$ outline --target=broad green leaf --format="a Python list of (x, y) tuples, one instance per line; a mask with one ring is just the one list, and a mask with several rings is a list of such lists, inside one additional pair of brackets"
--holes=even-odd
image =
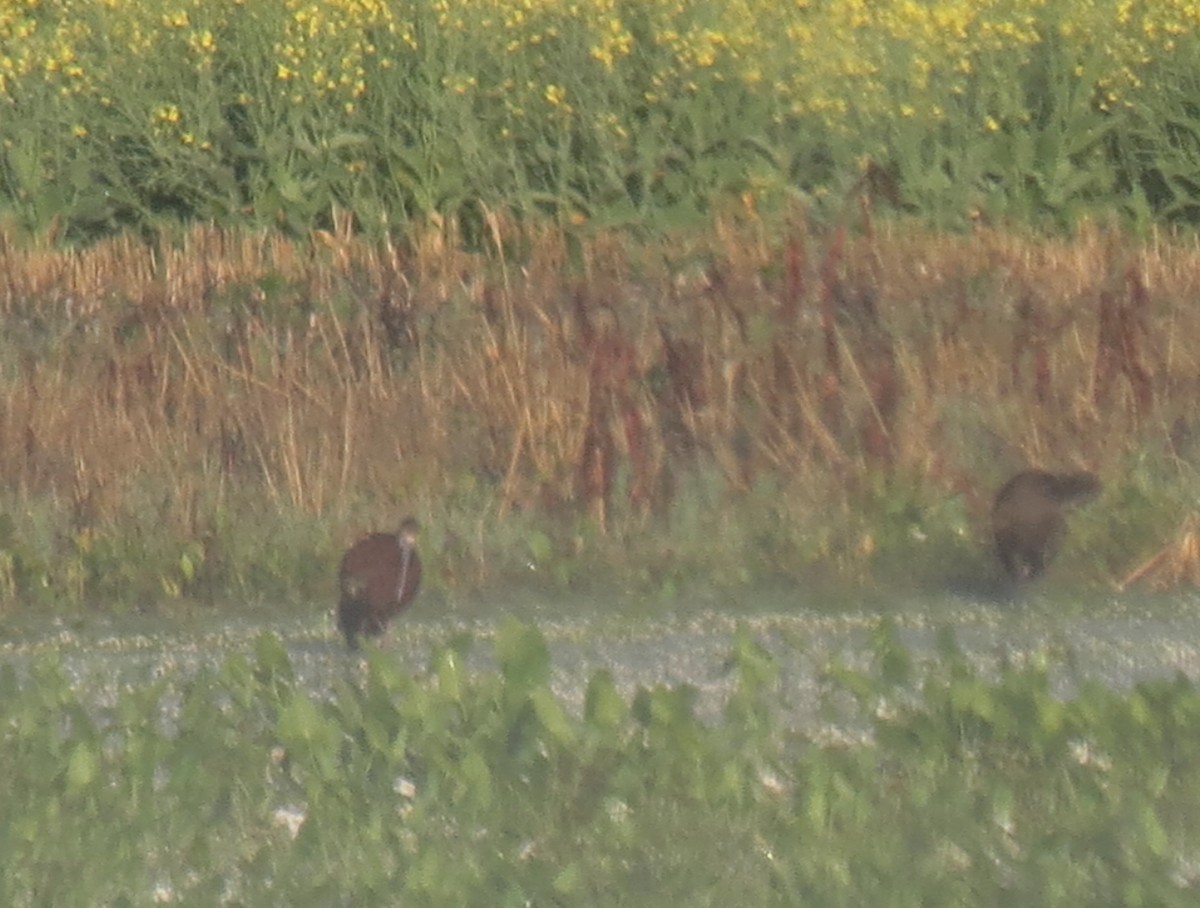
[(585, 696), (584, 709), (584, 719), (592, 727), (607, 731), (617, 730), (628, 716), (628, 706), (617, 690), (611, 672), (605, 668), (596, 672), (589, 681)]
[(521, 622), (511, 617), (506, 617), (497, 635), (495, 647), (502, 674), (507, 683), (519, 689), (530, 689), (546, 683), (549, 679), (550, 661), (548, 648), (544, 638), (536, 627)]
[(98, 766), (98, 755), (88, 742), (81, 742), (73, 748), (68, 763), (67, 776), (68, 790), (75, 792), (90, 785), (95, 778)]
[(532, 692), (531, 699), (535, 712), (541, 724), (559, 744), (568, 747), (576, 742), (576, 734), (562, 706), (548, 687), (539, 687)]

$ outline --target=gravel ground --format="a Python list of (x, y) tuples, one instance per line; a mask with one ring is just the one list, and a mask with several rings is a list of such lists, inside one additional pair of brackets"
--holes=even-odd
[[(778, 658), (782, 707), (798, 727), (819, 725), (820, 675), (833, 659), (858, 668), (869, 665), (868, 636), (885, 613), (918, 659), (932, 656), (939, 628), (952, 628), (961, 648), (985, 671), (1003, 656), (1017, 660), (1046, 650), (1071, 654), (1074, 673), (1064, 665), (1054, 675), (1059, 692), (1067, 696), (1080, 675), (1124, 688), (1144, 679), (1182, 674), (1200, 679), (1200, 593), (1151, 598), (1132, 596), (1057, 597), (1039, 592), (1023, 603), (997, 603), (947, 595), (886, 602), (876, 593), (867, 604), (840, 603), (836, 611), (796, 602), (797, 596), (776, 592), (721, 602), (720, 597), (672, 608), (640, 608), (637, 602), (596, 599), (589, 601), (517, 600), (480, 607), (450, 607), (442, 603), (416, 609), (395, 625), (388, 648), (400, 659), (423, 671), (434, 648), (465, 632), (475, 639), (467, 664), (481, 672), (493, 667), (491, 642), (502, 614), (511, 613), (540, 627), (551, 649), (554, 691), (571, 707), (581, 708), (587, 681), (599, 668), (611, 671), (620, 689), (630, 694), (639, 686), (690, 684), (697, 688), (700, 714), (715, 717), (733, 682), (724, 667), (738, 625), (744, 625)], [(216, 667), (229, 651), (251, 652), (255, 637), (266, 628), (284, 640), (300, 683), (319, 697), (331, 690), (334, 680), (358, 669), (361, 660), (345, 650), (328, 615), (315, 608), (296, 618), (267, 620), (202, 618), (184, 624), (132, 617), (73, 626), (59, 622), (27, 629), (0, 641), (0, 661), (21, 669), (39, 654), (58, 652), (74, 684), (98, 705), (114, 703), (120, 691), (159, 677), (184, 679), (203, 667)]]

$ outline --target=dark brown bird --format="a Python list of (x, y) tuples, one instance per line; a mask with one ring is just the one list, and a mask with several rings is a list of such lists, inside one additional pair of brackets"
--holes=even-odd
[(349, 647), (357, 650), (359, 636), (377, 636), (383, 633), (389, 621), (410, 604), (417, 594), (421, 578), (421, 562), (415, 545), (420, 524), (413, 518), (409, 516), (403, 520), (397, 533), (373, 533), (357, 541), (343, 556), (339, 572), (340, 601), (338, 611), (338, 623)]
[(1065, 533), (1067, 511), (1070, 506), (1087, 500), (1097, 494), (1101, 486), (1097, 477), (1087, 472), (1057, 474), (1039, 470), (1027, 470), (1019, 473), (1004, 484), (995, 497), (991, 514), (993, 534), (997, 553), (1005, 570), (1013, 580), (1030, 580), (1040, 576), (1059, 548)]

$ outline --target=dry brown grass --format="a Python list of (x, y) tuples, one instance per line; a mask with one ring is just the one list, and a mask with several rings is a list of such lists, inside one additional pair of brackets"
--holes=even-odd
[(1185, 519), (1170, 542), (1114, 584), (1120, 592), (1136, 583), (1143, 583), (1156, 590), (1172, 589), (1182, 586), (1200, 587), (1200, 516), (1193, 511)]
[(790, 513), (843, 514), (863, 490), (898, 481), (920, 484), (934, 496), (958, 492), (978, 508), (1005, 473), (1024, 464), (1090, 468), (1110, 478), (1134, 450), (1164, 450), (1190, 430), (1200, 372), (1199, 251), (1194, 243), (1159, 237), (1145, 244), (1096, 230), (1069, 240), (1029, 239), (987, 230), (957, 237), (862, 221), (856, 230), (817, 235), (797, 221), (777, 230), (745, 214), (716, 222), (708, 233), (644, 244), (618, 235), (571, 236), (488, 217), (488, 249), (466, 253), (452, 225), (434, 224), (402, 246), (367, 245), (342, 230), (305, 242), (198, 227), (156, 250), (124, 237), (81, 251), (24, 250), (0, 239), (0, 483), (19, 498), (57, 501), (82, 526), (117, 520), (132, 485), (151, 477), (173, 497), (171, 532), (193, 539), (205, 535), (198, 503), (258, 490), (281, 508), (326, 516), (340, 536), (392, 516), (399, 501), (437, 512), (451, 489), (468, 479), (476, 483), (479, 526), (512, 512), (589, 513), (602, 529), (665, 511), (694, 464), (721, 471), (731, 500), (769, 473), (785, 488)]

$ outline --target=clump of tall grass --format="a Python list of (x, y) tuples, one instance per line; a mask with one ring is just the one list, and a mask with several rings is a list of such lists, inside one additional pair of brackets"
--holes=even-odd
[(698, 576), (729, 584), (820, 575), (862, 578), (890, 564), (906, 573), (935, 573), (981, 549), (980, 518), (1004, 474), (1028, 463), (1089, 467), (1110, 482), (1112, 506), (1080, 521), (1080, 542), (1105, 562), (1091, 575), (1115, 574), (1153, 551), (1187, 515), (1195, 461), (1190, 404), (1197, 357), (1180, 339), (1192, 335), (1196, 247), (1164, 238), (1140, 246), (1097, 231), (1066, 241), (1027, 240), (982, 229), (967, 237), (877, 227), (820, 232), (795, 221), (774, 239), (766, 222), (746, 216), (716, 221), (708, 232), (647, 244), (610, 232), (585, 237), (492, 219), (490, 248), (468, 253), (449, 224), (402, 246), (343, 238), (313, 245), (268, 235), (197, 228), (156, 249), (124, 237), (71, 253), (0, 248), (5, 283), (0, 334), (0, 474), (6, 508), (0, 528), (0, 587), (11, 601), (150, 603), (165, 598), (323, 597), (335, 554), (363, 530), (390, 527), (407, 510), (424, 517), (435, 584), (466, 590), (521, 576), (564, 585), (599, 577), (668, 592)]

